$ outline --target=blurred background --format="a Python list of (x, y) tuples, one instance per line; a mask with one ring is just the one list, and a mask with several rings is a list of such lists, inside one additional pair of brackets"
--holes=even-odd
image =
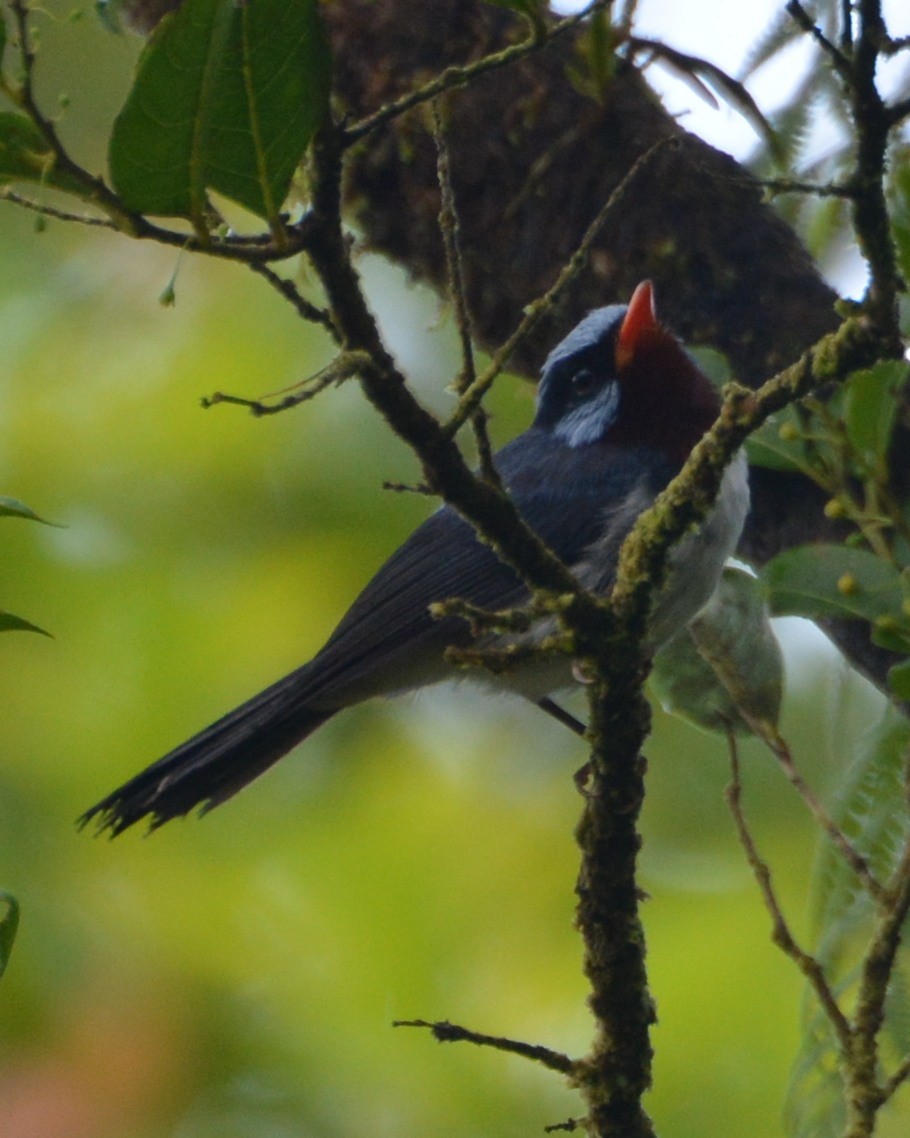
[[(175, 822), (148, 839), (132, 831), (113, 844), (74, 827), (79, 814), (128, 775), (313, 654), (365, 580), (430, 508), (425, 499), (382, 490), (382, 480), (413, 481), (417, 466), (350, 385), (286, 415), (256, 420), (235, 407), (200, 408), (200, 398), (217, 390), (253, 397), (292, 385), (329, 360), (329, 345), (249, 272), (53, 222), (41, 232), (30, 214), (0, 205), (0, 494), (21, 498), (59, 529), (6, 519), (0, 527), (0, 605), (54, 633), (0, 637), (0, 883), (22, 902), (22, 929), (0, 988), (0, 1133), (6, 1138), (281, 1138), (292, 1135), (527, 1135), (579, 1113), (577, 1097), (530, 1063), (466, 1046), (438, 1047), (424, 1031), (391, 1028), (395, 1018), (444, 1019), (582, 1054), (591, 1040), (578, 940), (572, 927), (576, 857), (572, 833), (581, 806), (571, 777), (584, 755), (573, 735), (518, 703), (491, 702), (458, 686), (340, 716), (240, 797), (205, 818)], [(803, 982), (769, 939), (769, 924), (722, 799), (729, 771), (724, 744), (658, 712), (649, 757), (642, 868), (651, 976), (659, 1017), (652, 1113), (666, 1138), (695, 1138), (722, 1126), (728, 1138), (776, 1136), (797, 1040)], [(128, 87), (139, 41), (106, 33), (93, 14), (56, 6), (41, 20), (41, 95), (47, 108), (68, 96), (61, 132), (89, 167), (103, 168), (103, 137)], [(844, 668), (814, 631), (785, 626), (790, 678), (784, 726), (802, 770), (823, 795), (835, 785), (857, 737), (880, 713), (879, 699)], [(387, 265), (365, 257), (359, 263), (392, 345), (428, 402), (445, 409), (456, 360), (453, 328), (433, 297), (410, 287)], [(816, 831), (767, 753), (745, 746), (746, 807), (795, 929), (803, 934)], [(491, 400), (497, 444), (524, 428), (532, 415), (532, 387), (505, 377)], [(910, 1110), (892, 1113), (881, 1134), (905, 1134)], [(158, 303), (175, 272), (176, 306)]]

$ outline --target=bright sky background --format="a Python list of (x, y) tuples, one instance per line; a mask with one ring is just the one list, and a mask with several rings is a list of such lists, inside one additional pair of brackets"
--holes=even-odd
[[(660, 39), (676, 49), (705, 58), (736, 78), (751, 48), (784, 8), (783, 0), (756, 0), (737, 4), (724, 0), (640, 0), (635, 21), (636, 32), (643, 37)], [(656, 65), (649, 70), (649, 82), (664, 95), (669, 110), (682, 115), (685, 128), (740, 159), (748, 156), (756, 140), (753, 130), (740, 114), (723, 104), (715, 111), (686, 84), (671, 77), (665, 68)], [(771, 113), (784, 101), (805, 64), (808, 46), (799, 42), (772, 63), (761, 68), (747, 83), (750, 92), (764, 113)], [(905, 0), (883, 0), (883, 10), (893, 36), (910, 35), (910, 4)], [(562, 12), (577, 11), (585, 5), (579, 0), (553, 0), (553, 7)], [(905, 63), (890, 68), (896, 73), (907, 70)], [(902, 84), (907, 94), (907, 77)]]

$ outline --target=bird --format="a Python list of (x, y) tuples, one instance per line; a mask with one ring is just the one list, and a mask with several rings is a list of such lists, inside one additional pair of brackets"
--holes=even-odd
[[(527, 587), (450, 505), (443, 505), (416, 528), (363, 588), (320, 651), (312, 659), (177, 747), (92, 806), (79, 820), (116, 835), (146, 817), (152, 829), (198, 808), (202, 814), (232, 797), (339, 712), (368, 699), (415, 690), (458, 675), (445, 650), (476, 645), (467, 621), (451, 614), (435, 619), (430, 606), (457, 597), (488, 611), (520, 607), (531, 598)], [(692, 449), (715, 420), (721, 404), (716, 390), (679, 341), (657, 318), (652, 283), (644, 280), (625, 305), (611, 305), (593, 310), (551, 350), (541, 369), (533, 424), (494, 455), (495, 470), (524, 521), (590, 591), (606, 595), (614, 582), (621, 545), (637, 519), (680, 470)], [(698, 528), (686, 534), (672, 551), (669, 574), (653, 608), (646, 638), (652, 651), (687, 624), (708, 601), (726, 561), (735, 549), (748, 509), (747, 467), (741, 451), (725, 469), (716, 503)], [(573, 720), (551, 697), (580, 679), (565, 656), (543, 661), (536, 659), (496, 676), (482, 668), (467, 669), (469, 676), (489, 686), (509, 688), (566, 721)], [(481, 647), (499, 647), (506, 633), (485, 633)], [(540, 636), (540, 622), (524, 634), (509, 633), (510, 640)]]

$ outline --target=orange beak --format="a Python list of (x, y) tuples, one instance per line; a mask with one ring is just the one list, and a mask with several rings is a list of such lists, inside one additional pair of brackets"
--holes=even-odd
[(627, 313), (620, 328), (616, 346), (616, 367), (621, 371), (628, 366), (634, 356), (643, 335), (659, 327), (654, 306), (653, 287), (650, 281), (646, 280), (637, 286), (629, 303)]

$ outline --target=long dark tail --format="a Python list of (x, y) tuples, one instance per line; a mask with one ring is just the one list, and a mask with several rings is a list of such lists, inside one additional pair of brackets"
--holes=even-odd
[(100, 830), (109, 830), (114, 837), (147, 815), (152, 829), (201, 805), (203, 813), (225, 801), (255, 779), (334, 714), (332, 710), (315, 710), (301, 704), (302, 677), (299, 671), (285, 677), (161, 758), (89, 809), (80, 820), (80, 826), (97, 818)]

